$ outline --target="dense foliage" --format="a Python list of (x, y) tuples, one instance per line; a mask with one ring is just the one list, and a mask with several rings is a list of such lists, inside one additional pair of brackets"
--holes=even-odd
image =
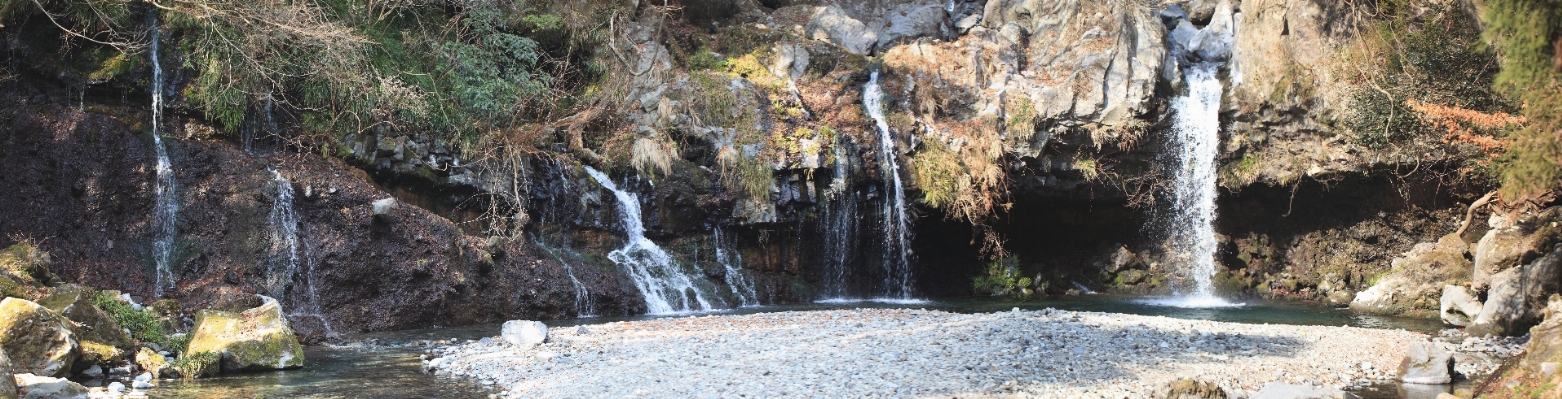
[(1562, 182), (1562, 0), (1494, 0), (1486, 2), (1486, 37), (1500, 54), (1501, 72), (1495, 77), (1498, 90), (1519, 100), (1522, 105), (1521, 113), (1529, 120), (1527, 124), (1512, 134), (1512, 148), (1499, 167), (1505, 198), (1512, 200), (1536, 197), (1556, 189)]

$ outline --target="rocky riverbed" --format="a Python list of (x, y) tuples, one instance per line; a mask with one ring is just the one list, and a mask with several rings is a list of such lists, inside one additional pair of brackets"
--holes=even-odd
[(1406, 331), (1347, 327), (1244, 324), (1105, 313), (1046, 310), (967, 314), (915, 309), (855, 309), (659, 319), (553, 329), (545, 344), (520, 347), (497, 337), (437, 348), (425, 356), (425, 368), (446, 377), (471, 379), (499, 390), (507, 397), (613, 397), (636, 396), (691, 397), (889, 397), (932, 396), (1143, 397), (1177, 379), (1194, 378), (1217, 383), (1236, 396), (1246, 396), (1272, 382), (1314, 384), (1329, 388), (1355, 387), (1393, 379), (1400, 360), (1414, 343), (1428, 341), (1428, 335)]

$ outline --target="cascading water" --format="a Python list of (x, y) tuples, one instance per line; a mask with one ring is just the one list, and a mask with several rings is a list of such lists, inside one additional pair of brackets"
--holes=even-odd
[(557, 253), (555, 249), (544, 244), (539, 240), (534, 240), (534, 244), (563, 265), (572, 284), (575, 294), (575, 308), (577, 316), (583, 318), (597, 317), (595, 310), (595, 304), (586, 288), (578, 279), (573, 271), (572, 265)]
[(619, 189), (606, 174), (587, 166), (586, 171), (600, 184), (615, 194), (627, 241), (624, 247), (609, 253), (609, 259), (626, 269), (627, 273), (645, 298), (649, 314), (672, 314), (713, 309), (705, 297), (689, 278), (662, 248), (644, 236), (644, 228), (641, 218), (640, 204), (636, 195)]
[(910, 264), (909, 232), (903, 184), (899, 172), (893, 136), (884, 118), (882, 100), (883, 93), (878, 84), (878, 72), (873, 72), (870, 76), (870, 80), (864, 89), (864, 105), (869, 115), (873, 119), (880, 134), (880, 146), (881, 164), (887, 178), (892, 184), (892, 192), (886, 193), (883, 209), (883, 245), (886, 279), (881, 292), (887, 297), (909, 299), (912, 294), (912, 273)]
[(313, 255), (312, 249), (307, 242), (302, 244), (307, 267), (305, 274), (306, 284), (308, 292), (307, 303), (301, 307), (293, 307), (299, 312), (290, 314), (290, 317), (310, 317), (320, 321), (325, 337), (334, 338), (339, 336), (332, 328), (330, 322), (324, 315), (320, 304), (316, 287), (316, 275), (315, 266), (317, 261)]
[(298, 219), (293, 207), (294, 193), (292, 183), (279, 172), (272, 169), (273, 177), (272, 181), (277, 190), (269, 215), (271, 250), (272, 259), (267, 270), (267, 288), (272, 296), (285, 301), (290, 286), (297, 272), (299, 257)]
[(824, 249), (825, 264), (822, 285), (823, 297), (826, 301), (846, 299), (849, 295), (849, 287), (852, 276), (851, 269), (855, 255), (857, 232), (857, 223), (856, 200), (850, 191), (849, 160), (843, 148), (846, 143), (843, 139), (834, 149), (835, 162), (834, 169), (835, 176), (826, 194), (828, 198), (823, 204), (824, 223), (819, 224), (826, 229), (823, 233), (828, 244)]
[(155, 191), (156, 199), (154, 214), (154, 232), (153, 253), (156, 279), (154, 289), (155, 296), (161, 297), (168, 288), (172, 288), (174, 280), (171, 267), (173, 247), (177, 232), (177, 216), (179, 208), (175, 178), (166, 148), (160, 137), (160, 124), (162, 109), (163, 78), (159, 57), (160, 43), (160, 31), (155, 13), (150, 13), (151, 39), (150, 56), (153, 72), (151, 89), (152, 105), (152, 121), (151, 126), (157, 157), (156, 173), (157, 179)]
[(732, 292), (737, 298), (737, 306), (759, 306), (757, 292), (753, 283), (747, 276), (743, 274), (741, 254), (737, 254), (732, 248), (726, 248), (731, 245), (730, 240), (723, 240), (722, 230), (718, 227), (714, 231), (714, 241), (716, 261), (725, 268), (725, 280)]
[(1216, 297), (1211, 280), (1215, 270), (1215, 254), (1217, 247), (1214, 229), (1217, 191), (1217, 170), (1215, 162), (1219, 153), (1220, 135), (1219, 115), (1224, 87), (1218, 74), (1229, 58), (1232, 39), (1232, 12), (1229, 3), (1222, 2), (1210, 24), (1202, 29), (1195, 30), (1184, 17), (1169, 36), (1172, 51), (1182, 71), (1185, 90), (1171, 101), (1171, 107), (1174, 113), (1169, 148), (1173, 160), (1171, 200), (1172, 214), (1165, 224), (1172, 265), (1181, 265), (1182, 272), (1194, 281), (1192, 286), (1179, 288), (1179, 297), (1167, 304), (1186, 307), (1212, 307), (1237, 305)]

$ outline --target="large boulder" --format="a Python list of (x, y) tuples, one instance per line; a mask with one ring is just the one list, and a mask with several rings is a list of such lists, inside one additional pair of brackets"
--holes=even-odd
[(38, 304), (74, 322), (72, 330), (78, 340), (96, 342), (113, 346), (117, 348), (128, 349), (134, 344), (133, 340), (115, 320), (96, 306), (93, 301), (94, 291), (81, 286), (72, 284), (55, 288), (53, 293), (37, 302)]
[(1491, 228), (1477, 243), (1473, 253), (1475, 260), (1472, 278), (1473, 286), (1477, 291), (1487, 289), (1496, 275), (1504, 270), (1526, 263), (1551, 251), (1556, 244), (1562, 241), (1562, 227), (1557, 224), (1562, 218), (1562, 207), (1553, 207), (1540, 212), (1512, 216), (1498, 213), (1490, 217), (1488, 223)]
[(538, 321), (518, 320), (511, 320), (503, 324), (502, 328), (501, 337), (512, 345), (523, 346), (531, 346), (539, 344), (546, 340), (548, 332), (547, 326), (543, 323)]
[(1543, 256), (1535, 259), (1520, 267), (1508, 269), (1498, 273), (1491, 278), (1486, 301), (1480, 312), (1469, 325), (1466, 331), (1475, 336), (1488, 335), (1519, 335), (1537, 322), (1546, 306), (1548, 296), (1557, 292), (1562, 284), (1559, 280), (1559, 270), (1562, 266), (1562, 246)]
[(1411, 346), (1409, 353), (1402, 360), (1399, 366), (1398, 373), (1400, 381), (1410, 384), (1446, 384), (1452, 381), (1450, 372), (1453, 360), (1452, 354), (1429, 342), (1421, 342)]
[(1482, 302), (1469, 292), (1467, 288), (1462, 285), (1445, 285), (1440, 300), (1440, 317), (1445, 323), (1456, 326), (1467, 326), (1480, 312), (1483, 306)]
[(1546, 311), (1547, 316), (1544, 321), (1530, 330), (1530, 339), (1526, 349), (1526, 355), (1519, 365), (1530, 372), (1544, 372), (1546, 368), (1551, 368), (1553, 372), (1558, 365), (1562, 363), (1562, 295), (1553, 294), (1550, 299)]
[(63, 378), (40, 376), (28, 373), (14, 375), (14, 382), (17, 386), (20, 399), (65, 399), (88, 398), (88, 389), (81, 385)]
[(187, 354), (207, 352), (220, 354), (220, 368), (223, 373), (297, 368), (305, 365), (302, 347), (286, 319), (278, 302), (270, 298), (264, 298), (261, 306), (238, 313), (203, 309), (197, 316), (197, 327), (186, 350)]
[(1441, 238), (1437, 243), (1420, 243), (1402, 257), (1391, 260), (1391, 271), (1382, 277), (1371, 287), (1357, 294), (1348, 306), (1353, 310), (1370, 314), (1428, 316), (1438, 314), (1444, 285), (1461, 283), (1467, 278), (1471, 263), (1465, 256), (1467, 245), (1455, 235), (1450, 234)]
[(78, 342), (71, 332), (68, 320), (31, 301), (15, 298), (7, 298), (0, 302), (0, 347), (10, 359), (16, 372), (48, 376), (63, 376), (69, 373), (78, 351)]

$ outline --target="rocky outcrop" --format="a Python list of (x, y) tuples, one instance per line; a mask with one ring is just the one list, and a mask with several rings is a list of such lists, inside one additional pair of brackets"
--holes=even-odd
[(1544, 256), (1534, 259), (1519, 267), (1507, 269), (1492, 276), (1484, 304), (1480, 312), (1471, 322), (1467, 330), (1471, 335), (1518, 335), (1537, 322), (1546, 304), (1547, 298), (1562, 289), (1562, 255), (1562, 248), (1557, 248)]
[(286, 369), (302, 367), (305, 361), (302, 348), (283, 314), (279, 302), (267, 297), (263, 305), (240, 313), (206, 310), (199, 313), (196, 327), (185, 353), (220, 353), (221, 371), (225, 373)]
[(0, 304), (0, 348), (10, 360), (15, 372), (35, 374), (42, 376), (67, 376), (78, 353), (78, 344), (69, 327), (69, 321), (33, 302), (16, 298), (5, 298)]
[(1419, 244), (1404, 256), (1393, 261), (1391, 270), (1368, 289), (1357, 294), (1350, 304), (1351, 309), (1372, 314), (1429, 316), (1439, 311), (1444, 285), (1463, 282), (1471, 265), (1466, 256), (1468, 245), (1455, 236), (1450, 234), (1437, 242)]

